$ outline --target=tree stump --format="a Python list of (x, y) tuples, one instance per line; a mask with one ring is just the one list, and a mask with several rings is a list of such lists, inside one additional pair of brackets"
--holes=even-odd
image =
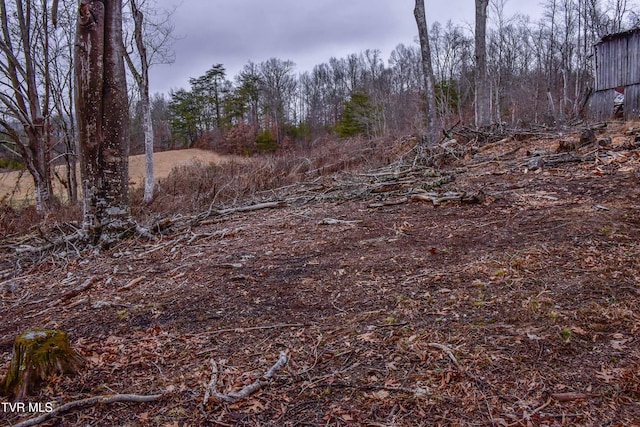
[(14, 343), (13, 352), (8, 371), (5, 377), (0, 383), (0, 395), (12, 398), (16, 401), (22, 400), (26, 396), (47, 378), (55, 374), (69, 374), (76, 373), (84, 364), (82, 357), (71, 348), (67, 334), (57, 330), (29, 330), (17, 336)]

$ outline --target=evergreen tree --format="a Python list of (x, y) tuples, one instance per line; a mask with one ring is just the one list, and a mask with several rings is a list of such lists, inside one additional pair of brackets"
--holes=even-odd
[(344, 102), (344, 109), (342, 115), (335, 128), (338, 135), (343, 138), (359, 135), (365, 135), (370, 136), (376, 133), (379, 113), (380, 108), (372, 103), (369, 95), (363, 92), (354, 92), (351, 96), (349, 100)]

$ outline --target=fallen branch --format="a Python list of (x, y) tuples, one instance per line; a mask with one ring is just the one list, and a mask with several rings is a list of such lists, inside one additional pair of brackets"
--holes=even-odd
[(275, 201), (271, 202), (268, 202), (245, 206), (223, 209), (214, 209), (212, 204), (207, 211), (196, 216), (191, 219), (191, 224), (195, 225), (199, 224), (206, 219), (212, 216), (222, 216), (234, 213), (249, 212), (263, 209), (280, 208), (287, 206), (286, 201)]
[(475, 194), (467, 194), (466, 192), (456, 193), (446, 193), (442, 195), (437, 193), (424, 193), (414, 194), (410, 196), (410, 199), (414, 201), (424, 201), (431, 202), (435, 206), (448, 201), (457, 201), (461, 203), (474, 204), (482, 203), (485, 199), (485, 195), (481, 191)]
[(41, 246), (36, 246), (24, 244), (16, 248), (15, 251), (18, 256), (22, 255), (31, 254), (36, 254), (43, 253), (56, 248), (60, 247), (65, 246), (74, 242), (83, 240), (86, 238), (85, 234), (81, 231), (77, 231), (70, 235), (59, 238)]
[(350, 225), (354, 225), (359, 223), (363, 221), (361, 220), (342, 220), (331, 218), (326, 218), (317, 223), (320, 225), (339, 225), (343, 224)]
[(370, 208), (377, 208), (387, 206), (391, 206), (403, 204), (407, 203), (409, 199), (405, 197), (403, 197), (399, 199), (387, 200), (382, 202), (376, 203), (372, 203), (367, 206)]
[(268, 384), (273, 375), (287, 363), (289, 359), (288, 352), (281, 352), (277, 361), (269, 370), (253, 383), (245, 386), (239, 391), (233, 391), (226, 393), (220, 393), (216, 391), (216, 387), (218, 376), (218, 371), (216, 362), (212, 359), (211, 361), (212, 369), (212, 374), (210, 382), (206, 387), (203, 403), (205, 405), (210, 397), (222, 402), (233, 403), (246, 398), (255, 393)]
[(276, 201), (274, 202), (267, 202), (253, 205), (245, 206), (234, 208), (223, 209), (214, 211), (215, 214), (220, 215), (224, 215), (232, 213), (246, 212), (259, 210), (263, 209), (274, 208), (278, 208), (285, 207), (287, 203), (283, 201)]
[(117, 292), (122, 292), (126, 290), (128, 290), (132, 288), (146, 279), (146, 276), (141, 276), (139, 277), (134, 279), (125, 285), (117, 289)]
[(96, 281), (96, 276), (93, 276), (88, 279), (78, 288), (73, 289), (63, 294), (58, 300), (48, 304), (49, 307), (51, 307), (65, 301), (69, 300), (86, 291), (92, 288)]
[(107, 404), (119, 402), (150, 402), (160, 399), (163, 395), (160, 393), (153, 395), (141, 395), (127, 394), (107, 395), (97, 396), (70, 402), (56, 408), (53, 411), (45, 413), (37, 417), (18, 423), (12, 427), (27, 427), (36, 425), (41, 423), (60, 414), (76, 408), (84, 407), (96, 404)]

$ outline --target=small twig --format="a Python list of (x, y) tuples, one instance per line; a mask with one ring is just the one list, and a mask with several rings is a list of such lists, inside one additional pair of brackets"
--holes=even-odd
[(406, 393), (411, 394), (417, 397), (426, 396), (431, 394), (430, 390), (426, 387), (419, 387), (415, 388), (394, 386), (376, 385), (360, 385), (342, 382), (335, 382), (330, 385), (333, 387), (352, 388), (362, 390), (381, 390), (393, 392)]
[(551, 396), (544, 404), (535, 409), (530, 413), (526, 413), (522, 420), (511, 424), (509, 424), (509, 426), (513, 426), (529, 421), (531, 417), (545, 408), (551, 404), (552, 400)]
[(409, 324), (409, 322), (397, 322), (395, 323), (391, 323), (383, 325), (378, 325), (375, 327), (379, 329), (388, 328), (401, 327), (405, 326)]
[(141, 282), (146, 279), (146, 276), (141, 276), (132, 280), (127, 284), (117, 289), (117, 292), (122, 292), (126, 290), (128, 290), (132, 288)]
[[(290, 328), (305, 327), (310, 326), (307, 324), (279, 324), (273, 325), (260, 326), (245, 328), (232, 328), (220, 329), (215, 331), (203, 333), (202, 335), (217, 335), (217, 334), (233, 332), (238, 333), (242, 333), (246, 331), (259, 330), (263, 330), (285, 328)], [(213, 350), (210, 348), (206, 350), (200, 351), (195, 354), (199, 356), (204, 354), (211, 353)]]
[(259, 330), (273, 329), (293, 327), (305, 327), (309, 325), (307, 324), (296, 323), (298, 324), (282, 324), (259, 326), (254, 327), (236, 328), (231, 328), (221, 329), (205, 333), (205, 335), (214, 335), (222, 333), (232, 332), (236, 332), (241, 333), (246, 331)]
[(145, 395), (123, 394), (97, 396), (70, 402), (58, 407), (52, 411), (45, 413), (40, 416), (19, 423), (13, 426), (16, 427), (27, 427), (39, 424), (62, 413), (66, 412), (72, 409), (98, 404), (107, 404), (119, 402), (149, 402), (157, 400), (161, 398), (164, 394), (160, 393), (153, 395)]
[(439, 349), (445, 352), (449, 358), (454, 364), (458, 370), (463, 371), (463, 370), (457, 360), (453, 354), (452, 350), (447, 346), (442, 344), (436, 343), (428, 343), (429, 348), (430, 347)]

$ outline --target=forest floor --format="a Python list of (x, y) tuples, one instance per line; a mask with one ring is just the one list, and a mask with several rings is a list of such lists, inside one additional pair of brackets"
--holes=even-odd
[[(81, 426), (640, 426), (640, 151), (634, 143), (640, 130), (619, 123), (598, 131), (598, 142), (564, 153), (556, 153), (560, 144), (579, 141), (580, 130), (513, 136), (468, 152), (465, 157), (434, 170), (404, 161), (377, 170), (337, 174), (272, 192), (271, 200), (285, 201), (276, 208), (216, 215), (187, 228), (167, 229), (161, 241), (126, 240), (106, 250), (73, 256), (49, 254), (38, 261), (23, 259), (20, 273), (0, 283), (0, 376), (6, 372), (15, 334), (32, 327), (60, 328), (70, 335), (73, 347), (87, 360), (85, 369), (76, 376), (58, 376), (28, 401), (62, 403), (93, 396), (117, 393), (164, 394), (157, 402), (92, 405), (62, 414), (44, 425)], [(216, 366), (215, 391), (228, 394), (256, 381), (277, 362), (282, 351), (289, 359), (259, 391), (233, 403), (203, 398)], [(40, 414), (17, 414), (0, 411), (0, 424), (11, 425)]]

